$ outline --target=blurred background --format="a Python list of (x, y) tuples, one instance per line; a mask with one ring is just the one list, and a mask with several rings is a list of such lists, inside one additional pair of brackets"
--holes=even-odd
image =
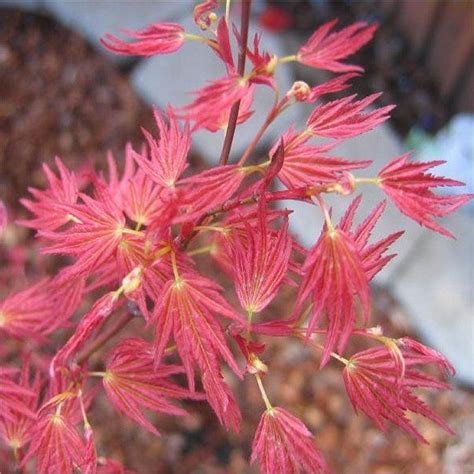
[[(108, 149), (121, 159), (125, 142), (141, 145), (140, 125), (154, 131), (151, 106), (182, 105), (190, 101), (189, 92), (222, 75), (221, 65), (202, 45), (187, 45), (174, 55), (143, 59), (112, 57), (100, 47), (99, 38), (107, 32), (118, 34), (121, 27), (136, 29), (156, 21), (174, 21), (192, 29), (191, 13), (196, 1), (88, 0), (0, 0), (0, 198), (6, 205), (9, 223), (0, 238), (0, 297), (40, 273), (54, 270), (49, 260), (37, 257), (33, 236), (13, 224), (14, 219), (25, 214), (17, 200), (26, 195), (28, 186), (42, 186), (41, 162), (51, 163), (57, 154), (71, 167), (85, 171), (92, 166), (103, 168)], [(406, 228), (406, 234), (397, 244), (398, 258), (375, 280), (373, 324), (382, 323), (390, 337), (410, 334), (448, 355), (458, 371), (453, 392), (426, 398), (458, 433), (452, 438), (433, 425), (418, 418), (415, 422), (431, 445), (417, 445), (396, 429), (383, 435), (361, 416), (354, 416), (344, 391), (338, 368), (330, 366), (319, 374), (313, 353), (296, 344), (276, 342), (269, 346), (272, 374), (267, 380), (271, 396), (305, 421), (315, 434), (319, 445), (336, 473), (463, 473), (474, 472), (474, 269), (474, 211), (472, 205), (442, 222), (457, 238), (456, 242), (424, 230), (389, 206), (375, 236)], [(466, 182), (470, 193), (474, 192), (474, 1), (455, 0), (308, 0), (276, 1), (254, 0), (251, 29), (264, 29), (263, 47), (280, 56), (293, 54), (318, 25), (337, 16), (341, 27), (360, 19), (381, 24), (374, 41), (350, 61), (363, 66), (367, 74), (354, 81), (353, 90), (361, 96), (384, 91), (377, 105), (398, 104), (389, 123), (356, 139), (346, 141), (335, 151), (346, 158), (375, 160), (371, 170), (376, 172), (390, 159), (410, 149), (418, 160), (446, 159), (447, 163), (436, 172)], [(247, 463), (251, 441), (261, 408), (252, 380), (239, 387), (238, 397), (245, 413), (241, 436), (230, 435), (222, 431), (211, 412), (202, 406), (189, 405), (190, 415), (181, 420), (156, 417), (164, 437), (155, 440), (112, 412), (106, 401), (98, 400), (99, 444), (107, 448), (102, 454), (120, 460), (140, 473), (253, 473)], [(197, 168), (216, 163), (224, 136), (201, 131), (193, 141), (192, 163)], [(314, 244), (321, 224), (310, 206), (298, 205), (291, 228), (307, 246)], [(329, 77), (301, 65), (289, 66), (278, 71), (281, 91), (289, 90), (294, 80), (304, 80), (313, 86)], [(233, 150), (237, 157), (270, 107), (272, 96), (261, 90), (255, 115), (240, 131)], [(292, 124), (303, 125), (309, 108), (291, 108), (264, 137), (263, 152)], [(364, 196), (361, 214), (367, 213), (383, 195)], [(279, 315), (293, 295), (287, 293), (272, 307)], [(340, 199), (333, 202), (335, 215), (341, 214), (349, 202)], [(238, 24), (238, 7), (233, 17)]]

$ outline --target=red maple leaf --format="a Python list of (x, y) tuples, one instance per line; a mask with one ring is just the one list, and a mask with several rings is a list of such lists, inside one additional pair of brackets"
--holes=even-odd
[(36, 468), (35, 472), (39, 474), (49, 474), (52, 472), (57, 472), (63, 474), (74, 474), (76, 467), (83, 468), (88, 464), (85, 456), (86, 448), (84, 441), (79, 434), (76, 428), (69, 418), (59, 412), (42, 414), (37, 420), (28, 452), (23, 461), (25, 463), (34, 456), (36, 457)]
[(59, 172), (59, 176), (56, 176), (46, 164), (43, 164), (43, 171), (47, 178), (49, 187), (45, 190), (40, 190), (33, 188), (28, 189), (35, 199), (35, 201), (21, 198), (20, 203), (36, 216), (28, 220), (20, 220), (16, 222), (21, 225), (39, 230), (55, 230), (72, 220), (66, 208), (62, 207), (61, 204), (74, 205), (77, 201), (79, 193), (77, 180), (73, 172), (69, 171), (59, 158), (55, 157), (55, 162)]
[(236, 164), (232, 164), (211, 168), (189, 178), (181, 180), (180, 183), (184, 188), (184, 207), (187, 211), (182, 215), (177, 217), (174, 221), (179, 222), (194, 220), (207, 211), (218, 207), (225, 203), (237, 191), (245, 176), (244, 169)]
[(321, 367), (326, 364), (336, 343), (339, 351), (342, 351), (355, 324), (355, 296), (359, 299), (363, 309), (364, 319), (367, 320), (369, 314), (370, 292), (367, 276), (364, 271), (362, 260), (353, 237), (341, 228), (331, 229), (325, 228), (315, 246), (311, 249), (303, 266), (305, 272), (298, 296), (297, 307), (299, 311), (307, 297), (312, 294), (313, 307), (307, 331), (307, 338), (311, 335), (312, 331), (325, 310), (328, 324), (326, 341), (321, 362)]
[(233, 242), (232, 264), (236, 291), (241, 305), (250, 314), (257, 313), (263, 310), (276, 295), (282, 282), (286, 275), (292, 247), (292, 241), (288, 234), (288, 222), (287, 217), (281, 227), (276, 233), (267, 227), (266, 201), (262, 197), (259, 207), (256, 226), (252, 226), (247, 222), (245, 226), (245, 235), (242, 239), (237, 235)]
[(391, 105), (385, 106), (368, 112), (363, 110), (373, 103), (382, 93), (375, 93), (361, 100), (354, 100), (357, 95), (353, 95), (317, 106), (313, 111), (306, 122), (308, 131), (315, 135), (332, 138), (350, 138), (364, 133), (373, 129), (385, 121), (389, 118), (389, 112), (395, 107)]
[(141, 129), (146, 138), (149, 149), (149, 159), (133, 151), (133, 156), (138, 164), (149, 177), (156, 183), (163, 187), (173, 188), (175, 184), (188, 165), (187, 158), (191, 144), (191, 137), (188, 125), (183, 130), (179, 125), (171, 108), (168, 108), (168, 125), (158, 110), (154, 108), (154, 115), (159, 133), (159, 138), (157, 141), (147, 130)]
[(260, 471), (265, 474), (296, 473), (304, 472), (309, 473), (328, 473), (328, 468), (321, 454), (315, 445), (310, 432), (301, 421), (282, 408), (276, 407), (265, 410), (261, 418), (255, 436), (252, 448), (251, 464), (258, 460), (260, 464)]
[(195, 273), (184, 272), (178, 279), (169, 281), (165, 286), (161, 300), (155, 307), (152, 320), (156, 324), (155, 355), (158, 366), (172, 333), (186, 373), (191, 391), (195, 391), (194, 366), (199, 366), (202, 383), (210, 404), (220, 420), (227, 428), (232, 427), (237, 431), (239, 426), (240, 414), (234, 398), (227, 385), (222, 378), (219, 359), (223, 358), (240, 378), (242, 373), (237, 365), (232, 354), (227, 345), (220, 324), (216, 318), (217, 314), (244, 324), (239, 316), (219, 293), (220, 287), (215, 283)]
[(411, 153), (407, 153), (390, 161), (378, 174), (379, 184), (382, 189), (391, 199), (401, 212), (413, 219), (420, 224), (449, 237), (454, 237), (451, 233), (437, 223), (433, 217), (442, 217), (453, 212), (470, 200), (474, 195), (466, 194), (447, 196), (435, 195), (430, 188), (449, 186), (460, 186), (465, 184), (461, 182), (443, 177), (434, 176), (426, 171), (445, 162), (446, 161), (417, 162), (408, 162)]
[(357, 353), (350, 358), (344, 370), (343, 375), (347, 391), (355, 410), (360, 410), (373, 420), (379, 429), (386, 431), (388, 426), (385, 422), (390, 421), (397, 425), (419, 441), (426, 442), (424, 438), (416, 429), (405, 414), (410, 411), (427, 417), (442, 427), (449, 433), (453, 433), (447, 424), (418, 398), (411, 390), (418, 388), (432, 388), (440, 390), (449, 389), (448, 385), (433, 378), (419, 371), (414, 367), (431, 363), (436, 364), (442, 371), (452, 375), (455, 371), (444, 356), (408, 338), (402, 338), (398, 343), (404, 364), (399, 364), (393, 353), (386, 346), (371, 348)]
[(46, 254), (63, 254), (72, 256), (76, 258), (75, 263), (69, 267), (66, 272), (69, 277), (88, 276), (113, 257), (121, 241), (126, 225), (125, 217), (122, 212), (117, 206), (105, 186), (97, 182), (95, 199), (84, 194), (80, 194), (83, 203), (63, 207), (74, 219), (74, 223), (65, 229), (57, 232), (42, 231), (38, 234), (51, 242), (41, 250)]
[(343, 63), (341, 61), (352, 55), (371, 40), (377, 28), (376, 24), (368, 25), (364, 22), (357, 22), (339, 31), (330, 33), (332, 29), (336, 24), (338, 20), (332, 20), (319, 27), (299, 50), (297, 56), (298, 61), (309, 66), (334, 72), (363, 72), (363, 67)]
[(211, 82), (206, 86), (192, 93), (197, 97), (192, 103), (182, 108), (180, 112), (183, 118), (194, 122), (193, 130), (204, 128), (214, 132), (221, 128), (223, 121), (223, 113), (229, 113), (233, 104), (243, 99), (253, 91), (251, 85), (235, 72), (231, 74)]
[[(346, 171), (354, 169), (358, 169), (366, 167), (370, 165), (371, 161), (367, 160), (363, 161), (351, 161), (338, 157), (328, 156), (327, 153), (333, 148), (338, 145), (338, 141), (322, 145), (316, 145), (306, 144), (311, 136), (303, 136), (290, 128), (282, 137), (285, 144), (284, 159), (283, 165), (277, 176), (283, 183), (289, 189), (312, 185), (319, 183), (337, 182)], [(272, 150), (274, 150), (280, 143), (276, 142)]]
[(0, 433), (7, 445), (11, 447), (15, 452), (22, 449), (30, 440), (33, 433), (40, 390), (40, 386), (41, 380), (38, 373), (31, 384), (30, 381), (30, 367), (29, 358), (22, 361), (22, 366), (17, 383), (12, 381), (7, 371), (3, 373), (0, 367), (0, 376), (2, 380), (0, 387), (0, 404), (2, 408), (0, 415)]
[(360, 255), (364, 271), (368, 281), (372, 280), (377, 273), (391, 260), (396, 256), (396, 254), (384, 255), (388, 248), (393, 243), (404, 233), (403, 231), (395, 232), (373, 244), (369, 244), (369, 240), (373, 229), (381, 216), (385, 208), (385, 202), (380, 202), (361, 224), (353, 231), (351, 229), (356, 212), (362, 199), (362, 195), (357, 196), (348, 208), (338, 227), (351, 235)]
[(122, 29), (123, 33), (136, 40), (134, 43), (128, 43), (111, 34), (107, 34), (100, 40), (103, 46), (114, 53), (120, 55), (131, 55), (150, 56), (160, 54), (168, 54), (174, 52), (180, 48), (185, 40), (184, 29), (181, 25), (174, 23), (156, 23), (138, 31), (134, 31), (126, 29)]
[(132, 419), (155, 435), (159, 435), (158, 431), (144, 415), (141, 410), (143, 408), (172, 415), (179, 416), (186, 414), (185, 410), (171, 403), (168, 399), (197, 398), (190, 395), (189, 391), (170, 381), (169, 377), (183, 372), (183, 368), (175, 365), (167, 365), (161, 364), (155, 368), (153, 346), (145, 341), (137, 338), (130, 338), (120, 342), (113, 350), (108, 362), (103, 380), (103, 384), (108, 397), (116, 409)]
[(219, 4), (217, 0), (206, 0), (199, 3), (194, 7), (193, 16), (194, 21), (200, 28), (204, 30), (208, 29), (211, 25), (212, 21), (210, 15), (213, 10), (218, 8)]

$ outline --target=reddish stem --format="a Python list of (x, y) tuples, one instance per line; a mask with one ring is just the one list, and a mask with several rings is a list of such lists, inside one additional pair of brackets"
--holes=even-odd
[(87, 360), (98, 350), (105, 344), (114, 336), (122, 330), (134, 317), (133, 315), (127, 312), (116, 320), (115, 323), (97, 337), (91, 344), (91, 345), (82, 352), (77, 359), (78, 366)]
[[(331, 183), (326, 185), (302, 187), (279, 191), (270, 191), (265, 193), (265, 197), (268, 202), (283, 200), (292, 200), (310, 202), (311, 196), (316, 196), (327, 191), (334, 185)], [(196, 221), (194, 227), (200, 226), (207, 218), (212, 217), (218, 214), (230, 211), (239, 207), (255, 203), (257, 202), (260, 196), (258, 194), (244, 199), (236, 199), (232, 201), (229, 201), (220, 207), (204, 214)], [(186, 249), (192, 239), (199, 233), (196, 229), (184, 239), (182, 241), (176, 240), (176, 242), (182, 250)]]
[(275, 103), (275, 104), (262, 125), (256, 135), (252, 141), (246, 149), (239, 162), (239, 165), (242, 166), (247, 160), (265, 132), (269, 126), (278, 115), (281, 110), (281, 106), (283, 102)]
[[(251, 0), (242, 0), (241, 3), (242, 7), (241, 24), (240, 37), (241, 35), (241, 44), (238, 61), (238, 72), (240, 76), (244, 76), (247, 48), (249, 24), (251, 5)], [(229, 117), (229, 121), (224, 142), (219, 161), (219, 165), (225, 165), (228, 161), (236, 127), (240, 105), (240, 100), (232, 106)]]

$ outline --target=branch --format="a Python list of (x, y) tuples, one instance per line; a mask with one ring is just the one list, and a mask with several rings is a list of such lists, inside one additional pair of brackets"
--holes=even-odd
[(239, 162), (240, 167), (244, 165), (244, 164), (250, 156), (252, 152), (269, 126), (278, 115), (281, 110), (281, 106), (282, 102), (278, 103), (278, 98), (276, 98), (275, 104), (262, 125), (258, 131), (256, 135), (252, 141), (248, 146), (244, 152)]
[[(242, 0), (241, 6), (242, 4), (241, 27), (240, 31), (241, 39), (241, 46), (238, 61), (238, 72), (240, 76), (244, 76), (247, 48), (249, 24), (251, 5), (251, 0)], [(225, 165), (228, 161), (236, 127), (240, 105), (240, 100), (232, 106), (229, 117), (229, 122), (227, 128), (224, 142), (219, 161), (219, 165)]]
[(83, 351), (78, 357), (76, 363), (80, 365), (87, 360), (98, 350), (105, 344), (114, 336), (122, 330), (135, 316), (129, 312), (127, 312), (117, 319), (114, 324), (101, 334), (92, 342), (90, 346)]

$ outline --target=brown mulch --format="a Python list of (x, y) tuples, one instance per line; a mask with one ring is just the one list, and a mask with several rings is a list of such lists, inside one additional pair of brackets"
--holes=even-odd
[(81, 37), (46, 17), (22, 13), (12, 10), (2, 10), (0, 17), (0, 179), (1, 198), (10, 207), (14, 207), (19, 196), (26, 196), (27, 186), (38, 185), (43, 178), (40, 172), (42, 162), (53, 163), (55, 155), (61, 157), (68, 165), (83, 166), (90, 160), (104, 163), (108, 149), (120, 156), (127, 141), (137, 144), (141, 142), (140, 126), (153, 127), (150, 111), (137, 96), (124, 74), (119, 73), (114, 65), (95, 52)]
[[(18, 210), (18, 198), (26, 194), (27, 185), (41, 185), (41, 162), (51, 163), (55, 154), (72, 166), (82, 166), (87, 159), (103, 161), (108, 149), (120, 154), (126, 141), (137, 143), (141, 140), (139, 125), (152, 128), (150, 111), (139, 99), (128, 82), (126, 74), (94, 51), (77, 35), (46, 17), (0, 9), (0, 196), (15, 215)], [(428, 395), (427, 399), (437, 412), (447, 419), (458, 435), (449, 436), (431, 422), (415, 417), (415, 423), (431, 445), (417, 444), (396, 428), (383, 435), (362, 416), (355, 416), (343, 388), (339, 364), (332, 363), (322, 371), (318, 371), (318, 357), (312, 350), (295, 341), (271, 340), (263, 358), (271, 370), (264, 383), (273, 402), (300, 416), (315, 434), (316, 441), (335, 473), (360, 474), (438, 473), (462, 474), (474, 471), (474, 393), (459, 387), (450, 392)], [(178, 420), (162, 416), (153, 418), (162, 433), (161, 439), (154, 438), (123, 417), (117, 415), (103, 397), (99, 397), (91, 416), (101, 454), (122, 461), (130, 468), (144, 474), (159, 473), (251, 473), (257, 471), (248, 466), (251, 442), (259, 416), (263, 408), (253, 377), (248, 376), (240, 386), (231, 373), (227, 375), (237, 394), (243, 413), (242, 431), (239, 435), (224, 432), (209, 409), (203, 404), (187, 404), (189, 415)], [(403, 311), (387, 293), (379, 289), (374, 295), (374, 324), (382, 323), (388, 335), (397, 336), (409, 333)], [(285, 301), (273, 306), (276, 314), (282, 314)], [(361, 349), (363, 341), (358, 341), (352, 350)], [(0, 472), (9, 472), (7, 466), (0, 466)], [(18, 234), (18, 238), (31, 238), (25, 234)]]

